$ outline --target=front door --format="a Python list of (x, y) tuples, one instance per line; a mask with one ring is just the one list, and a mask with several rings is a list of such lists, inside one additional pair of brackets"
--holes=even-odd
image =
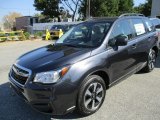
[[(109, 43), (108, 41), (109, 48), (110, 48), (108, 53), (109, 53), (107, 61), (109, 62), (110, 68), (110, 76), (112, 81), (110, 82), (113, 82), (130, 73), (135, 70), (136, 70), (136, 66), (138, 62), (137, 57), (137, 51), (136, 46), (137, 48), (137, 42), (135, 38), (134, 40), (133, 29), (130, 21), (129, 19), (125, 20), (127, 19), (119, 21), (115, 24), (115, 26), (110, 36)], [(128, 44), (125, 46), (118, 46), (114, 45), (116, 38), (121, 35), (124, 35), (128, 37)]]

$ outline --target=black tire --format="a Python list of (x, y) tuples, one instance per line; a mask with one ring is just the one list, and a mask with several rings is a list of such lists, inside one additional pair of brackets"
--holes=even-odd
[(142, 70), (142, 71), (147, 73), (152, 71), (155, 67), (156, 59), (156, 52), (152, 49), (151, 48), (148, 56), (147, 64)]
[(77, 105), (77, 109), (80, 114), (85, 116), (95, 113), (101, 106), (102, 105), (105, 98), (106, 88), (104, 80), (99, 76), (97, 75), (92, 75), (90, 76), (83, 81), (80, 88), (78, 96)]

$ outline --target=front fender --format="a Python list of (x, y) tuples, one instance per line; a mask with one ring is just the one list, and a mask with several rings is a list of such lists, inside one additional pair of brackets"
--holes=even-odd
[(70, 69), (68, 75), (69, 79), (68, 80), (70, 81), (67, 81), (71, 84), (73, 84), (77, 86), (78, 87), (86, 77), (94, 73), (95, 72), (100, 71), (104, 71), (108, 76), (109, 74), (108, 75), (109, 71), (108, 66), (109, 68), (109, 66), (107, 62), (106, 57), (105, 57), (102, 55), (97, 55), (93, 56), (77, 63), (73, 64)]

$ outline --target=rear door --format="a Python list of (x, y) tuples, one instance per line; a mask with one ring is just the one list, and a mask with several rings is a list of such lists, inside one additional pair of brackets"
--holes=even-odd
[[(124, 76), (131, 73), (132, 71), (136, 70), (136, 66), (138, 61), (137, 60), (136, 42), (137, 42), (135, 38), (134, 40), (133, 30), (133, 26), (132, 28), (130, 19), (123, 19), (125, 20), (121, 20), (116, 23), (110, 36), (108, 45), (110, 46), (109, 58), (106, 60), (109, 62), (110, 66), (110, 73), (112, 80), (112, 82), (119, 79)], [(114, 45), (116, 38), (117, 37), (121, 35), (124, 35), (128, 37), (128, 44), (125, 46), (114, 46)]]
[[(150, 32), (154, 29), (153, 28), (152, 24), (148, 21), (147, 21), (144, 19), (138, 18), (133, 19), (131, 20), (134, 28), (135, 38), (137, 41), (137, 54), (138, 66), (136, 67), (142, 67), (146, 62), (148, 58), (148, 54), (150, 46), (151, 46), (150, 44), (152, 40), (154, 35), (153, 36), (153, 32)], [(148, 27), (148, 28), (146, 27), (147, 25)]]

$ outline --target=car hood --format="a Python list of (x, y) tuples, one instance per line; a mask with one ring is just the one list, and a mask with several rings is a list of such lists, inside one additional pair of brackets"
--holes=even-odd
[(49, 46), (42, 47), (29, 52), (23, 55), (17, 59), (16, 64), (22, 66), (31, 70), (35, 70), (39, 72), (40, 71), (45, 71), (57, 69), (64, 66), (69, 65), (82, 60), (85, 59), (90, 56), (91, 50), (92, 49), (80, 48), (71, 47), (59, 45), (53, 46), (55, 45), (47, 45)]

